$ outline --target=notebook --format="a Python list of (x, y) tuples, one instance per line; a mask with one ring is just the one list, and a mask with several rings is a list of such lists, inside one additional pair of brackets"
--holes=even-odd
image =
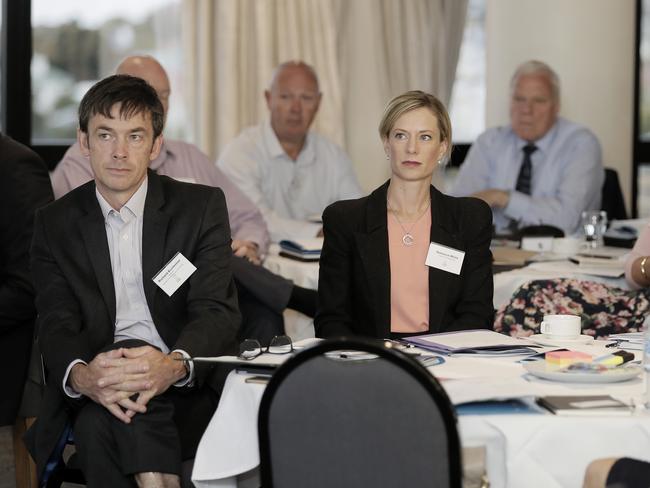
[(307, 238), (303, 239), (281, 240), (279, 243), (281, 251), (280, 250), (280, 255), (286, 257), (306, 261), (317, 261), (319, 260), (323, 243), (323, 238)]
[(545, 396), (537, 399), (538, 404), (557, 415), (578, 416), (605, 415), (630, 415), (633, 411), (632, 407), (609, 395), (593, 395), (591, 396)]
[(419, 347), (439, 354), (450, 355), (470, 355), (497, 356), (525, 355), (537, 353), (536, 347), (528, 342), (489, 330), (481, 329), (446, 333), (412, 336), (404, 338), (405, 341)]

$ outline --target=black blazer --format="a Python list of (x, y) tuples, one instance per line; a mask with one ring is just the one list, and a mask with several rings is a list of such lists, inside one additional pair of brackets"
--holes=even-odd
[(0, 425), (14, 424), (23, 391), (32, 342), (36, 309), (34, 303), (34, 294), (29, 271), (29, 249), (32, 237), (34, 213), (36, 209), (54, 200), (46, 165), (36, 153), (5, 135), (0, 134), (0, 341), (3, 350), (5, 367), (0, 368), (0, 383), (2, 387), (2, 400), (0, 404)]
[[(79, 400), (70, 399), (63, 391), (62, 382), (67, 367), (75, 359), (92, 360), (101, 349), (113, 342), (116, 308), (112, 271), (104, 220), (95, 192), (95, 184), (92, 180), (41, 210), (36, 216), (32, 255), (38, 311), (38, 340), (45, 364), (47, 385), (36, 423), (27, 436), (28, 446), (41, 472), (66, 424), (80, 404)], [(235, 288), (231, 275), (231, 240), (225, 199), (221, 189), (199, 185), (182, 183), (149, 171), (142, 232), (142, 266), (144, 290), (152, 318), (161, 337), (171, 349), (183, 349), (193, 356), (214, 356), (233, 353), (240, 320)], [(169, 298), (151, 279), (179, 251), (198, 268), (185, 283)], [(210, 369), (197, 365), (195, 371), (199, 387), (206, 379)]]
[[(324, 245), (321, 253), (319, 279), (319, 310), (315, 319), (316, 335), (320, 337), (347, 335), (359, 335), (381, 338), (390, 337), (390, 270), (387, 223), (387, 182), (368, 196), (360, 199), (336, 202), (328, 207), (323, 214)], [(431, 241), (466, 252), (460, 275), (429, 267), (429, 333), (456, 330), (493, 327), (493, 296), (492, 259), (489, 247), (492, 233), (492, 217), (490, 207), (479, 199), (450, 197), (431, 186)]]

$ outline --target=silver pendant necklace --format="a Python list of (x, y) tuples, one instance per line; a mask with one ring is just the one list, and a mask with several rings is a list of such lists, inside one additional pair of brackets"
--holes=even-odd
[(430, 207), (430, 199), (428, 202), (427, 206), (417, 218), (411, 225), (410, 229), (407, 230), (399, 219), (397, 213), (391, 206), (387, 198), (387, 204), (388, 210), (392, 212), (396, 220), (400, 226), (403, 232), (402, 241), (405, 246), (409, 247), (415, 244), (415, 239), (411, 233), (414, 227), (417, 223), (424, 215)]

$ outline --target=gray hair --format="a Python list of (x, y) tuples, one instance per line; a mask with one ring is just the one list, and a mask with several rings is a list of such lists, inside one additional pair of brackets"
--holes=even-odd
[(520, 77), (527, 75), (540, 75), (546, 77), (550, 85), (552, 95), (555, 101), (559, 102), (560, 96), (560, 83), (559, 78), (555, 71), (548, 65), (542, 61), (534, 60), (529, 60), (518, 66), (511, 79), (510, 88), (513, 94)]
[(306, 63), (302, 61), (298, 60), (289, 60), (291, 61), (286, 61), (277, 66), (273, 71), (267, 90), (271, 91), (279, 75), (284, 69), (293, 67), (297, 67), (301, 68), (310, 75), (313, 79), (320, 93), (319, 83), (317, 75), (313, 67)]

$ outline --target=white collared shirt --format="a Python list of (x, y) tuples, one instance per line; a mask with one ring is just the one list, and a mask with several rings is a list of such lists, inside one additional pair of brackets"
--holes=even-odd
[(265, 219), (273, 241), (289, 238), (302, 238), (315, 237), (323, 225), (308, 221), (313, 216), (320, 217), (325, 207), (338, 200), (361, 197), (362, 193), (349, 158), (341, 148), (317, 133), (308, 132), (303, 148), (295, 161), (286, 154), (268, 120), (260, 125), (244, 129), (241, 134), (226, 147), (216, 163), (223, 171), (261, 211)]

